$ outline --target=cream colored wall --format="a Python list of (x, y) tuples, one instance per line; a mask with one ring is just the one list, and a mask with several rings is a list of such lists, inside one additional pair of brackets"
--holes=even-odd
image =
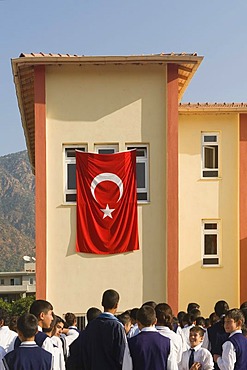
[[(213, 310), (215, 302), (222, 299), (227, 301), (232, 308), (239, 305), (239, 277), (238, 210), (238, 114), (206, 114), (202, 115), (179, 115), (179, 200), (180, 204), (179, 217), (179, 310), (186, 310), (187, 302), (196, 302), (200, 304), (203, 315), (209, 315)], [(201, 267), (201, 219), (220, 219), (222, 228), (221, 261), (221, 267)], [(220, 179), (210, 180), (201, 178), (201, 131), (220, 131), (220, 144), (219, 148), (220, 158)]]
[[(71, 67), (47, 67), (46, 77), (47, 105), (47, 283), (47, 298), (54, 304), (55, 312), (62, 314), (68, 311), (77, 312), (85, 312), (91, 306), (100, 307), (102, 292), (110, 287), (119, 291), (121, 298), (119, 310), (122, 310), (138, 306), (144, 301), (152, 299), (159, 301), (165, 300), (166, 288), (165, 223), (165, 171), (165, 138), (166, 114), (165, 110), (166, 94), (166, 69), (161, 66), (99, 66)], [(75, 253), (76, 217), (76, 206), (63, 204), (64, 171), (63, 162), (63, 144), (84, 144), (88, 144), (88, 151), (94, 151), (94, 144), (119, 143), (119, 150), (125, 150), (125, 143), (142, 143), (150, 145), (150, 203), (138, 206), (140, 250), (132, 253), (107, 256), (98, 256)]]

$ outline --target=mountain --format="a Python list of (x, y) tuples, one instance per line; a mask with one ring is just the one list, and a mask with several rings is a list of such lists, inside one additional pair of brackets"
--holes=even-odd
[(0, 271), (22, 271), (24, 266), (23, 255), (35, 256), (35, 217), (34, 202), (35, 178), (32, 173), (28, 158), (27, 151), (23, 151), (0, 157), (0, 248), (1, 252), (0, 265)]

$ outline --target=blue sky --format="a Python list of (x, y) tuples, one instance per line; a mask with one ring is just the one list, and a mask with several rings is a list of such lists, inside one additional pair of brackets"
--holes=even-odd
[(247, 2), (243, 0), (173, 0), (169, 1), (163, 0), (66, 0), (44, 0), (40, 1), (32, 0), (0, 0), (0, 139), (0, 156), (26, 149), (26, 147), (14, 87), (10, 61), (21, 53), (38, 52), (66, 53), (82, 55), (123, 55), (179, 52), (194, 53), (205, 56), (203, 61), (187, 90), (183, 98), (183, 102), (247, 102), (247, 75), (245, 67), (247, 63)]

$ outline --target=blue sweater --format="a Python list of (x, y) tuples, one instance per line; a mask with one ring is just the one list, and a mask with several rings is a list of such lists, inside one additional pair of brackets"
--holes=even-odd
[(139, 334), (129, 339), (128, 340), (129, 348), (132, 359), (133, 365), (133, 370), (167, 370), (167, 360), (170, 353), (170, 339), (162, 335), (158, 332), (152, 331), (141, 331)]
[(244, 335), (240, 333), (237, 333), (232, 336), (228, 338), (228, 342), (229, 340), (233, 345), (236, 351), (236, 361), (234, 369), (237, 370), (247, 370), (247, 340), (244, 336)]

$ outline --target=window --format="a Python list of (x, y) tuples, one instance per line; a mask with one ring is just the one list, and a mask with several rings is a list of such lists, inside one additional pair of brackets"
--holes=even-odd
[(202, 177), (205, 178), (214, 178), (219, 176), (219, 170), (218, 166), (219, 158), (218, 148), (219, 144), (219, 134), (217, 133), (202, 133)]
[(202, 258), (203, 266), (210, 266), (208, 265), (218, 266), (219, 264), (219, 228), (220, 224), (219, 221), (211, 220), (203, 220), (202, 225), (203, 230), (202, 235), (203, 256)]
[(4, 285), (4, 279), (0, 279), (0, 285)]
[(73, 145), (75, 146), (68, 146), (64, 147), (65, 169), (65, 202), (68, 203), (72, 203), (76, 202), (76, 149), (84, 152), (87, 151), (87, 146)]
[(148, 146), (146, 145), (128, 145), (126, 150), (136, 149), (136, 167), (137, 189), (137, 200), (140, 202), (145, 202), (149, 201), (149, 192), (148, 177), (149, 175), (148, 170), (149, 170), (148, 165)]
[(97, 152), (99, 154), (113, 154), (119, 151), (119, 147), (118, 144), (105, 144), (103, 145), (97, 144), (94, 146), (95, 152)]
[(34, 284), (34, 279), (32, 278), (29, 279), (29, 284), (32, 285)]

